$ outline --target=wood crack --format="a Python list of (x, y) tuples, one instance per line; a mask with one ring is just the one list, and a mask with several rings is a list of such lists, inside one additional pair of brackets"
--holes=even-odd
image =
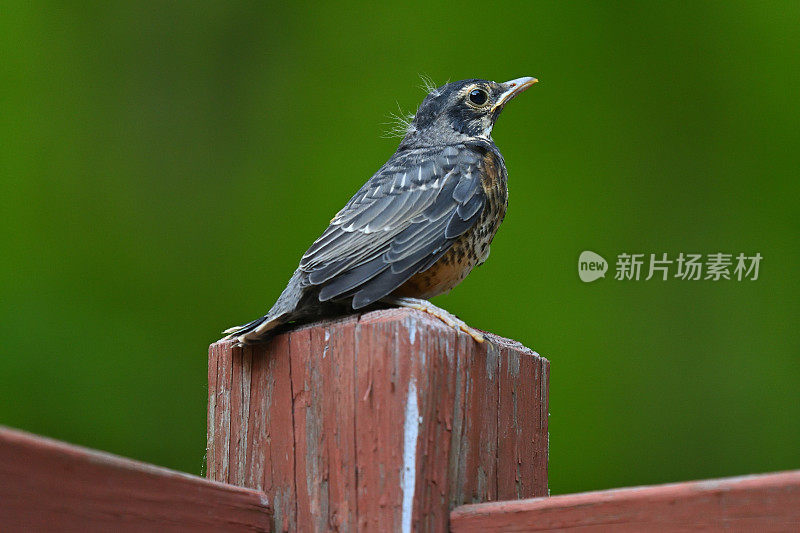
[(296, 438), (295, 415), (296, 404), (294, 390), (292, 367), (292, 347), (291, 336), (289, 336), (287, 346), (288, 365), (289, 381), (291, 404), (291, 423), (293, 450), (292, 456), (293, 466), (293, 476), (292, 478), (294, 483), (293, 487), (295, 515), (293, 523), (297, 523), (298, 506), (297, 487), (297, 445)]

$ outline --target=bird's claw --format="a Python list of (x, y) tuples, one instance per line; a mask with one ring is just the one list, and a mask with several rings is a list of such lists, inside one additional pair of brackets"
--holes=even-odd
[(413, 298), (400, 297), (396, 298), (389, 298), (384, 300), (385, 302), (403, 307), (419, 310), (437, 318), (449, 326), (459, 331), (463, 331), (472, 337), (477, 343), (483, 343), (485, 340), (483, 333), (476, 329), (469, 326), (462, 320), (445, 310), (438, 307), (423, 299)]

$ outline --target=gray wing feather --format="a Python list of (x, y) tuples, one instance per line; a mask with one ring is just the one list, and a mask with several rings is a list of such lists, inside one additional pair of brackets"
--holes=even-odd
[(309, 284), (320, 286), (319, 300), (323, 301), (352, 296), (354, 309), (366, 306), (389, 294), (415, 274), (428, 268), (448, 250), (456, 239), (476, 223), (485, 203), (485, 196), (480, 181), (480, 155), (462, 146), (449, 147), (435, 155), (429, 151), (413, 151), (396, 155), (360, 189), (332, 221), (330, 226), (303, 256), (300, 266)]

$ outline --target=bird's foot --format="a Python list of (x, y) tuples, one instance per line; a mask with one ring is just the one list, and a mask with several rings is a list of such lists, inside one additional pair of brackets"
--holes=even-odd
[(480, 343), (484, 342), (484, 335), (479, 331), (469, 326), (463, 321), (447, 311), (438, 307), (423, 299), (403, 297), (389, 297), (382, 300), (390, 304), (408, 308), (415, 309), (425, 312), (439, 319), (446, 324), (471, 336), (475, 341)]

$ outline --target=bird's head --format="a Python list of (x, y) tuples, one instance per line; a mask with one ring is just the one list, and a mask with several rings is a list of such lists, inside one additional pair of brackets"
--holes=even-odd
[(424, 146), (452, 144), (475, 138), (491, 139), (491, 132), (497, 118), (506, 104), (517, 95), (538, 82), (537, 78), (523, 77), (502, 83), (479, 79), (472, 79), (453, 82), (431, 90), (419, 107), (400, 146), (401, 149)]

